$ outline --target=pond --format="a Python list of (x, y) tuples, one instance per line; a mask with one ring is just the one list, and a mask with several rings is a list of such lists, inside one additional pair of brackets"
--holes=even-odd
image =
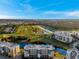
[(34, 42), (32, 43), (22, 42), (17, 43), (19, 44), (21, 48), (24, 48), (24, 46), (29, 44), (33, 44), (42, 45), (40, 44), (46, 45), (50, 45), (45, 43), (39, 42), (40, 43), (36, 42), (38, 43)]
[(18, 43), (22, 49), (23, 48), (24, 48), (25, 45), (29, 45), (28, 44), (27, 42), (20, 42)]

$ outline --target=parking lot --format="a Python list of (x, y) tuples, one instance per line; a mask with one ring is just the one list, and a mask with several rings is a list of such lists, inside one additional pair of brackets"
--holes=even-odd
[(16, 58), (9, 58), (5, 56), (0, 55), (0, 59), (22, 59), (21, 56), (17, 56)]

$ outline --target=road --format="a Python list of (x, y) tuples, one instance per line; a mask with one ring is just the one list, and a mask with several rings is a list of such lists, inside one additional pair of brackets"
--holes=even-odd
[(17, 56), (16, 58), (9, 58), (6, 56), (4, 56), (0, 55), (0, 59), (22, 59), (21, 56)]

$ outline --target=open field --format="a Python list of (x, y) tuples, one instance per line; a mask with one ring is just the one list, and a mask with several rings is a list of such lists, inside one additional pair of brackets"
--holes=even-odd
[(56, 19), (51, 20), (47, 19), (45, 20), (44, 18), (42, 21), (38, 20), (28, 19), (30, 20), (26, 19), (27, 20), (23, 19), (25, 20), (21, 19), (16, 19), (18, 20), (14, 19), (1, 19), (0, 23), (1, 25), (10, 24), (33, 24), (46, 25), (44, 26), (50, 25), (51, 26), (57, 30), (78, 30), (79, 28), (79, 21), (76, 19), (77, 20), (73, 19), (74, 20), (69, 19), (68, 21), (68, 18), (66, 22), (66, 19), (61, 20), (63, 19), (58, 20)]
[[(27, 37), (27, 41), (28, 40), (30, 39), (31, 41), (29, 42), (35, 41), (39, 39), (41, 38), (39, 37), (46, 36), (53, 34), (53, 32), (46, 29), (38, 25), (24, 25), (20, 24), (22, 25), (16, 25), (12, 28), (15, 28), (15, 31), (13, 32), (8, 32), (9, 30), (6, 32), (6, 29), (10, 27), (8, 25), (6, 26), (3, 25), (3, 26), (2, 25), (0, 31), (1, 29), (0, 33), (1, 31), (0, 38), (7, 38), (11, 36), (17, 37), (18, 36), (23, 36)], [(5, 29), (5, 27), (6, 27), (6, 28)], [(3, 31), (2, 29), (3, 28)]]

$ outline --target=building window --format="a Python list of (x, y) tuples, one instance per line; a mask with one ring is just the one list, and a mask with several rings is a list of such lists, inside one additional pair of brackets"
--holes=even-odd
[(65, 37), (63, 37), (63, 41), (65, 41)]
[(59, 39), (62, 40), (62, 36), (59, 36)]
[(69, 42), (69, 38), (67, 38), (67, 42)]

